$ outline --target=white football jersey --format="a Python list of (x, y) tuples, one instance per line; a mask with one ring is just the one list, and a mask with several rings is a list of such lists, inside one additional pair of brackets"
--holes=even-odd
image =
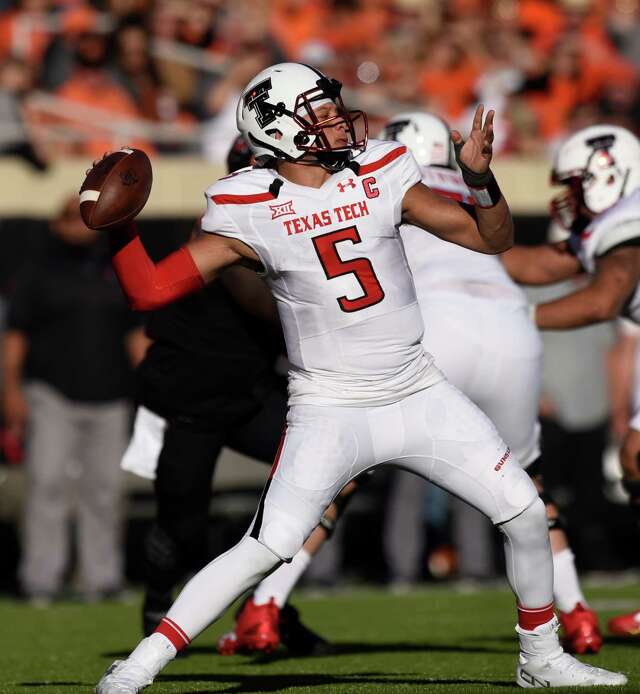
[(405, 147), (394, 143), (371, 140), (365, 152), (355, 157), (353, 166), (330, 176), (320, 188), (301, 186), (280, 177), (275, 169), (261, 168), (244, 169), (217, 182), (206, 191), (207, 209), (201, 223), (204, 231), (240, 239), (257, 253), (265, 269), (265, 278), (277, 303), (292, 368), (288, 377), (291, 404), (366, 406), (394, 402), (443, 379), (421, 344), (423, 324), (399, 231), (404, 193), (422, 179), (419, 167)]
[[(427, 302), (431, 293), (441, 291), (467, 294), (476, 297), (509, 302), (523, 307), (528, 303), (523, 292), (510, 278), (498, 256), (480, 253), (443, 240), (411, 225), (401, 225), (401, 234), (410, 267), (413, 274), (419, 303)], [(471, 205), (475, 204), (460, 174), (451, 170), (433, 166), (422, 167), (422, 182), (438, 194)]]
[[(640, 244), (640, 188), (596, 217), (582, 232), (579, 236), (573, 235), (570, 242), (584, 269), (591, 274), (595, 273), (597, 259), (621, 244), (636, 241)], [(637, 323), (640, 323), (640, 286), (639, 284), (625, 309), (624, 315)]]

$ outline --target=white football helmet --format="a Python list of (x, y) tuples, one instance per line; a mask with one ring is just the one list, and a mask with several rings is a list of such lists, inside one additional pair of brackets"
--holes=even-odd
[[(272, 158), (295, 161), (310, 154), (324, 167), (333, 171), (342, 169), (357, 152), (366, 149), (368, 128), (366, 115), (361, 111), (346, 111), (341, 96), (341, 83), (334, 79), (330, 79), (312, 67), (298, 63), (280, 63), (267, 68), (254, 77), (244, 89), (237, 106), (237, 126), (249, 143), (259, 165)], [(344, 123), (346, 143), (338, 147), (332, 147), (324, 131)], [(336, 106), (336, 115), (318, 121), (314, 108), (331, 102)]]
[(380, 135), (381, 139), (398, 141), (407, 146), (421, 166), (439, 166), (451, 169), (457, 170), (454, 148), (451, 140), (449, 127), (443, 120), (432, 114), (425, 112), (405, 112), (395, 116), (386, 123)]
[(560, 147), (555, 156), (551, 177), (554, 184), (562, 184), (568, 186), (570, 192), (576, 199), (577, 207), (583, 205), (593, 215), (598, 215), (635, 190), (640, 184), (640, 140), (629, 131), (619, 126), (605, 124), (587, 127), (570, 136)]

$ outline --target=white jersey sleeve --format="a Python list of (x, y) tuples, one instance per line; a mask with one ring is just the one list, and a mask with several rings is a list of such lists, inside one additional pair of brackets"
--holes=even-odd
[(627, 220), (622, 222), (603, 236), (597, 240), (594, 251), (595, 257), (601, 257), (616, 247), (626, 243), (640, 241), (640, 217)]
[(604, 255), (620, 244), (640, 239), (640, 188), (595, 218), (581, 233), (578, 242), (578, 257), (585, 269), (591, 273), (595, 272), (596, 259)]
[[(622, 244), (640, 243), (640, 189), (636, 189), (632, 194), (624, 198), (603, 213), (597, 216), (582, 232), (579, 236), (575, 235), (571, 238), (577, 249), (577, 256), (585, 270), (593, 275), (596, 271), (596, 263), (599, 258)], [(640, 325), (640, 285), (638, 285), (630, 298), (625, 304), (624, 315)]]
[[(276, 271), (274, 259), (259, 229), (254, 222), (255, 203), (277, 199), (270, 188), (274, 178), (261, 170), (244, 169), (236, 173), (221, 179), (208, 188), (205, 194), (207, 208), (201, 220), (201, 227), (203, 231), (237, 239), (249, 246), (258, 256), (267, 273), (272, 273)], [(228, 211), (233, 209), (233, 215)]]

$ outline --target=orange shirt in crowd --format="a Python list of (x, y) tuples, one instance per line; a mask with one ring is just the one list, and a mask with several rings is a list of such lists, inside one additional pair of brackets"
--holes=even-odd
[(532, 93), (526, 97), (529, 105), (535, 114), (539, 125), (539, 131), (543, 138), (548, 140), (554, 138), (562, 132), (571, 113), (580, 100), (580, 84), (578, 79), (573, 80), (563, 76), (553, 76), (550, 81), (546, 91), (542, 93)]
[(534, 50), (541, 55), (546, 55), (550, 53), (564, 29), (566, 20), (562, 9), (558, 4), (544, 0), (521, 0), (518, 4), (518, 25), (531, 36), (531, 45)]
[(329, 27), (325, 26), (323, 33), (323, 40), (337, 52), (344, 50), (356, 49), (375, 45), (379, 42), (388, 22), (388, 12), (381, 6), (365, 6), (361, 9), (336, 13), (331, 22)]
[(322, 35), (325, 29), (325, 23), (329, 16), (325, 3), (321, 0), (272, 0), (269, 19), (269, 29), (271, 34), (288, 59), (298, 59), (302, 48), (308, 43)]
[(475, 100), (475, 86), (481, 71), (481, 66), (473, 64), (470, 60), (465, 60), (454, 68), (445, 70), (439, 69), (431, 69), (427, 66), (421, 75), (419, 81), (420, 89), (432, 105), (441, 113), (444, 118), (454, 120), (461, 116), (465, 109)]
[[(110, 114), (111, 120), (115, 121), (120, 117), (124, 119), (140, 119), (141, 115), (134, 102), (125, 90), (115, 83), (106, 72), (95, 70), (79, 70), (56, 91), (57, 96), (80, 105), (101, 110)], [(151, 154), (154, 150), (151, 143), (126, 136), (126, 129), (121, 136), (112, 134), (100, 128), (98, 117), (94, 126), (91, 122), (91, 117), (79, 111), (77, 120), (69, 118), (73, 123), (73, 127), (87, 135), (87, 139), (80, 148), (83, 154), (99, 157), (105, 152), (126, 144), (143, 149)]]
[(45, 15), (15, 11), (0, 12), (0, 61), (11, 55), (33, 64), (38, 63), (42, 58), (52, 38), (47, 26)]

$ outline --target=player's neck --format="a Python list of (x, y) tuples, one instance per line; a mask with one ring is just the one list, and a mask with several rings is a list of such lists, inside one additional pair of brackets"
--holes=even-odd
[(278, 174), (287, 180), (295, 184), (315, 188), (320, 188), (333, 173), (319, 166), (308, 165), (285, 161), (277, 161), (277, 168)]

